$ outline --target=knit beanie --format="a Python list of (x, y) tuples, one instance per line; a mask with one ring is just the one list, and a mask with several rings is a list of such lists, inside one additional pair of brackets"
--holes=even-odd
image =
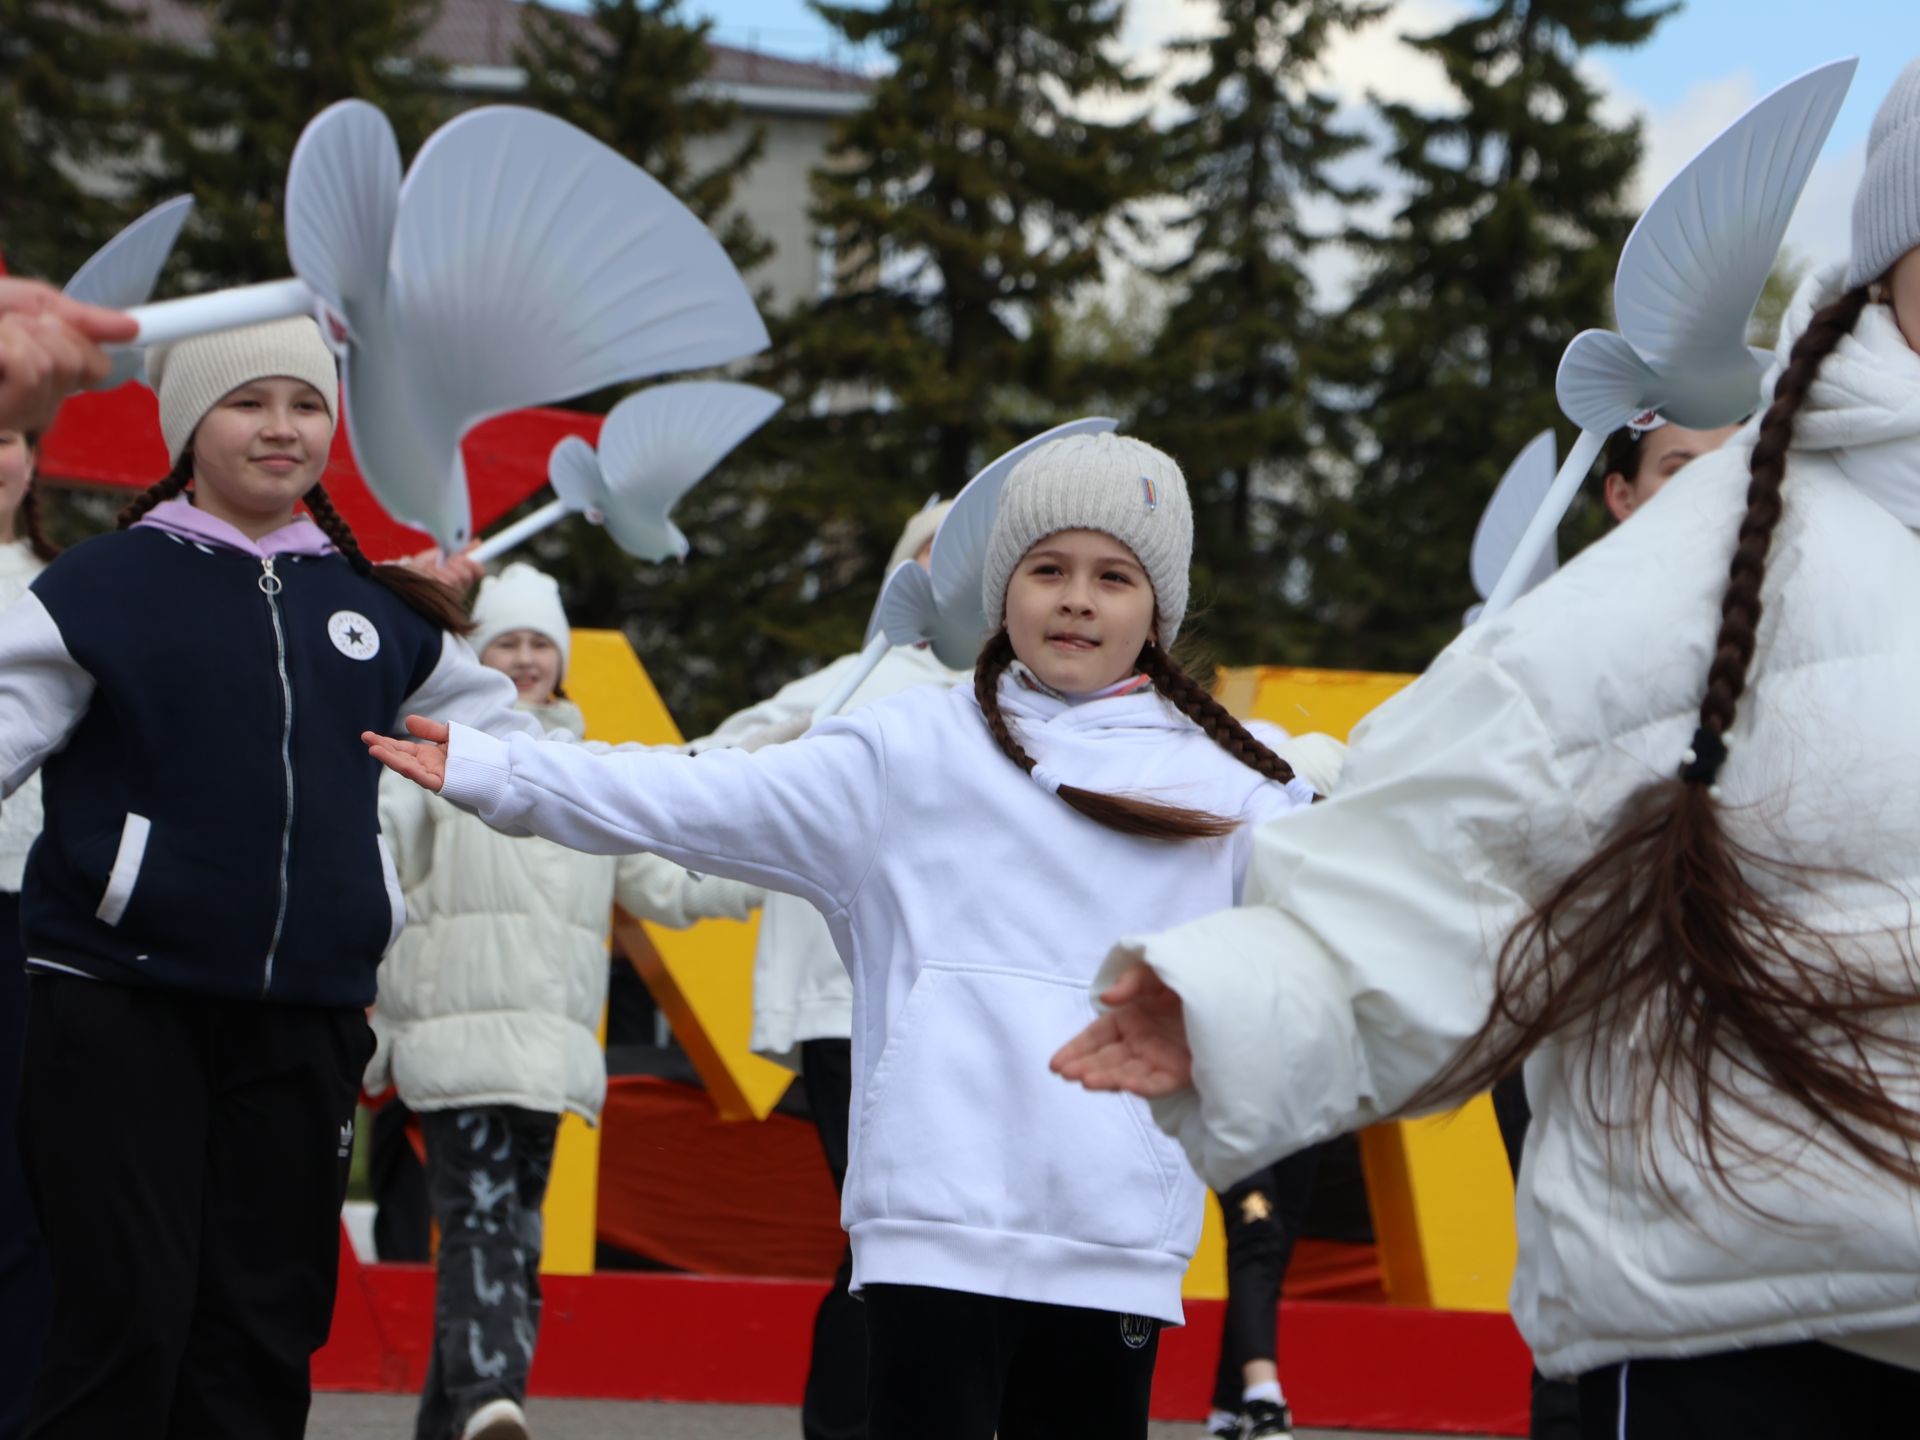
[(288, 377), (308, 383), (321, 394), (331, 419), (338, 423), (338, 377), (334, 356), (322, 339), (317, 323), (306, 316), (195, 337), (149, 350), (146, 359), (147, 382), (158, 394), (161, 425), (171, 463), (178, 463), (201, 419), (227, 394), (246, 383), (270, 377)]
[(922, 509), (907, 522), (887, 562), (886, 574), (890, 575), (903, 564), (914, 559), (922, 547), (932, 540), (946, 514), (951, 510), (953, 502), (949, 500)]
[(555, 579), (525, 563), (508, 564), (499, 575), (487, 577), (481, 583), (471, 614), (476, 627), (468, 638), (476, 654), (484, 654), (487, 646), (504, 634), (519, 629), (532, 630), (550, 639), (558, 648), (560, 659), (559, 679), (564, 679), (570, 656), (570, 629)]
[(1920, 243), (1920, 58), (1906, 65), (1876, 115), (1870, 130), (1865, 173), (1856, 194), (1852, 216), (1852, 256), (1846, 285), (1850, 290), (1880, 279), (1900, 257)]
[(1111, 535), (1129, 547), (1144, 568), (1155, 590), (1161, 647), (1171, 647), (1186, 613), (1193, 538), (1193, 518), (1184, 476), (1172, 458), (1142, 441), (1110, 433), (1071, 435), (1038, 448), (1019, 463), (1004, 484), (988, 546), (983, 578), (983, 609), (993, 627), (1004, 623), (1007, 586), (1022, 557), (1041, 539), (1064, 530), (1087, 529)]

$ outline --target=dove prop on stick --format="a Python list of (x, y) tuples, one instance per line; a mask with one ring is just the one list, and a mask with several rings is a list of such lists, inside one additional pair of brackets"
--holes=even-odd
[[(128, 309), (148, 300), (194, 203), (189, 196), (179, 196), (159, 204), (125, 228), (85, 262), (64, 287), (64, 293), (78, 300), (115, 309)], [(107, 378), (92, 389), (111, 389), (138, 375), (143, 367), (144, 347), (114, 347), (112, 367)]]
[(290, 165), (285, 206), (289, 254), (297, 280), (138, 309), (142, 344), (319, 309), (324, 331), (347, 347), (343, 375), (353, 452), (372, 493), (394, 518), (426, 530), (447, 551), (470, 539), (470, 513), (459, 439), (481, 419), (658, 374), (728, 363), (765, 347), (768, 335), (740, 276), (706, 226), (645, 172), (574, 127), (533, 110), (490, 106), (463, 113), (431, 135), (403, 179), (398, 144), (384, 114), (362, 101), (343, 101), (322, 112), (303, 132)]
[[(1497, 485), (1477, 525), (1470, 551), (1470, 576), (1483, 603), (1492, 592), (1533, 516), (1537, 513), (1555, 478), (1555, 436), (1550, 428), (1537, 434), (1511, 463)], [(1545, 548), (1521, 587), (1521, 594), (1547, 579), (1558, 567), (1557, 546), (1550, 532)], [(1476, 604), (1467, 611), (1464, 623), (1471, 626), (1479, 617), (1484, 604)]]
[(1484, 605), (1483, 618), (1497, 616), (1519, 596), (1609, 433), (1648, 410), (1689, 428), (1714, 428), (1738, 421), (1760, 403), (1760, 382), (1770, 357), (1746, 346), (1745, 330), (1767, 280), (1789, 221), (1850, 84), (1857, 60), (1831, 62), (1789, 82), (1756, 103), (1702, 150), (1656, 196), (1627, 239), (1617, 271), (1613, 298), (1620, 333), (1592, 329), (1574, 337), (1560, 363), (1555, 386), (1561, 409), (1583, 430)]
[(935, 533), (928, 567), (905, 563), (888, 577), (875, 608), (860, 662), (815, 711), (815, 723), (839, 712), (891, 648), (930, 642), (937, 658), (951, 669), (970, 669), (987, 637), (988, 625), (981, 594), (987, 548), (1004, 482), (1018, 463), (1039, 446), (1070, 435), (1109, 432), (1117, 428), (1117, 420), (1091, 416), (1059, 425), (1006, 452), (975, 475), (962, 489)]
[(781, 398), (760, 388), (731, 382), (697, 381), (655, 386), (621, 400), (605, 419), (597, 450), (578, 436), (567, 436), (551, 452), (548, 475), (558, 498), (485, 540), (471, 555), (484, 564), (573, 513), (605, 527), (615, 543), (635, 558), (650, 562), (684, 558), (690, 546), (669, 517), (673, 506), (732, 450), (779, 409)]

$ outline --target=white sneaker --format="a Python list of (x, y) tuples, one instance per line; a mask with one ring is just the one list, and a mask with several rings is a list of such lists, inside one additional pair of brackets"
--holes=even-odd
[(530, 1440), (530, 1433), (523, 1410), (515, 1401), (505, 1398), (490, 1401), (475, 1411), (469, 1419), (462, 1433), (462, 1440)]

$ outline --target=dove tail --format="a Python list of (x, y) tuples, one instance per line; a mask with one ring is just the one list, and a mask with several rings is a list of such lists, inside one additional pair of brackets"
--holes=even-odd
[(371, 562), (361, 550), (349, 525), (333, 504), (323, 485), (315, 484), (303, 498), (313, 518), (357, 573), (386, 587), (411, 608), (441, 629), (464, 636), (475, 627), (453, 590), (431, 577), (404, 565)]
[[(1491, 1016), (1456, 1058), (1406, 1106), (1411, 1111), (1465, 1099), (1515, 1070), (1530, 1052), (1556, 1035), (1590, 1034), (1584, 1077), (1574, 1096), (1602, 1126), (1640, 1139), (1648, 1174), (1673, 1196), (1650, 1137), (1673, 1134), (1683, 1155), (1738, 1201), (1735, 1173), (1767, 1170), (1781, 1147), (1777, 1132), (1754, 1130), (1747, 1116), (1756, 1104), (1810, 1148), (1912, 1184), (1920, 1183), (1920, 1110), (1891, 1090), (1883, 1077), (1920, 1066), (1920, 1046), (1886, 1020), (1920, 1001), (1920, 958), (1903, 938), (1899, 967), (1863, 964), (1844, 938), (1807, 922), (1801, 898), (1837, 882), (1875, 884), (1751, 849), (1728, 832), (1716, 783), (1755, 652), (1768, 554), (1779, 519), (1796, 417), (1826, 358), (1853, 329), (1868, 299), (1858, 288), (1819, 311), (1793, 347), (1749, 457), (1750, 482), (1693, 743), (1667, 777), (1630, 798), (1609, 837), (1508, 936), (1498, 956)], [(1769, 1155), (1756, 1150), (1753, 1134), (1768, 1134)], [(1629, 1036), (1634, 1066), (1618, 1066)]]

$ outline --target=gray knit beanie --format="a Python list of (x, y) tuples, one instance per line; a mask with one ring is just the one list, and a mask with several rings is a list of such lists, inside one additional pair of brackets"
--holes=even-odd
[(162, 430), (171, 463), (178, 463), (201, 419), (229, 392), (252, 381), (272, 377), (288, 377), (309, 383), (321, 394), (330, 416), (338, 423), (338, 376), (334, 355), (325, 344), (314, 319), (297, 317), (198, 337), (151, 349), (145, 358), (148, 383), (157, 392)]
[(1022, 460), (1004, 484), (988, 546), (983, 578), (983, 610), (995, 628), (1004, 622), (1007, 587), (1022, 557), (1042, 538), (1065, 530), (1086, 529), (1111, 535), (1131, 548), (1154, 586), (1161, 647), (1171, 647), (1186, 613), (1193, 539), (1193, 518), (1184, 476), (1172, 458), (1142, 441), (1110, 433), (1070, 435), (1041, 447)]
[(1852, 256), (1846, 285), (1851, 289), (1879, 280), (1904, 253), (1920, 244), (1920, 58), (1903, 69), (1871, 124), (1865, 173), (1856, 194), (1852, 216)]

